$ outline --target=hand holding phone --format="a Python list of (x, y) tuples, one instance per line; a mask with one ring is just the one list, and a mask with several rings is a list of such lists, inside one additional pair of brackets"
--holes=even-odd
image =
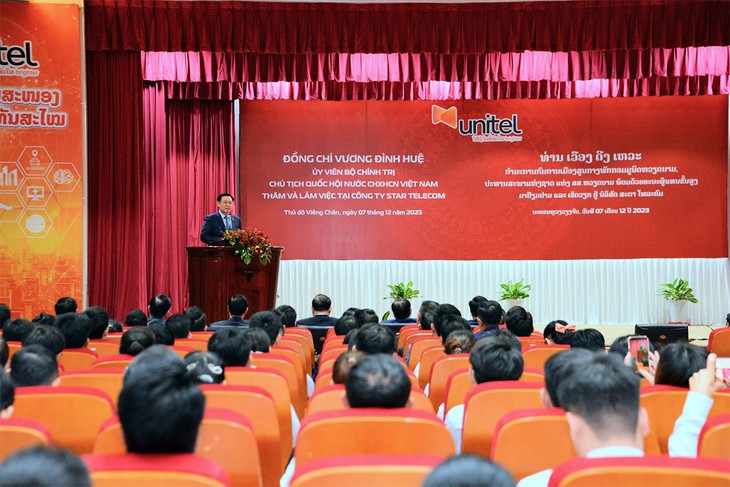
[(629, 336), (627, 343), (628, 343), (629, 353), (631, 357), (630, 364), (634, 371), (639, 372), (639, 370), (649, 371), (650, 369), (649, 339), (645, 336)]

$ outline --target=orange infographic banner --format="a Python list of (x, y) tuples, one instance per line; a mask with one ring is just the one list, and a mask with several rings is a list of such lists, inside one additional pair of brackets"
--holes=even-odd
[(650, 97), (622, 99), (530, 100), (439, 102), (246, 102), (241, 105), (241, 211), (246, 225), (267, 231), (275, 244), (285, 246), (288, 259), (403, 259), (407, 260), (552, 259), (726, 257), (728, 246), (727, 209), (728, 167), (728, 96)]
[(43, 311), (53, 313), (53, 305), (58, 297), (67, 296), (82, 300), (83, 266), (83, 217), (82, 204), (83, 144), (79, 7), (75, 5), (60, 5), (1, 2), (0, 7), (0, 269), (0, 301), (10, 306), (14, 316), (32, 317)]

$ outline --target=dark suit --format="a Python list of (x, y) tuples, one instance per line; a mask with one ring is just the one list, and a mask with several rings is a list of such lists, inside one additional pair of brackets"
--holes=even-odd
[[(223, 240), (223, 233), (227, 230), (220, 212), (216, 212), (206, 216), (203, 223), (200, 234), (200, 240), (208, 245)], [(242, 229), (242, 224), (241, 219), (237, 216), (232, 214), (230, 216), (233, 229)]]
[(333, 326), (337, 320), (336, 318), (325, 315), (316, 315), (312, 317), (299, 320), (296, 323), (297, 326)]
[(231, 328), (248, 328), (249, 324), (248, 320), (245, 320), (240, 317), (232, 317), (229, 319), (216, 322), (212, 323), (208, 328), (208, 331), (212, 331), (214, 332), (222, 329)]
[(407, 318), (396, 319), (392, 319), (384, 321), (383, 323), (390, 323), (409, 324), (413, 324), (418, 323), (416, 319), (411, 317), (407, 317)]

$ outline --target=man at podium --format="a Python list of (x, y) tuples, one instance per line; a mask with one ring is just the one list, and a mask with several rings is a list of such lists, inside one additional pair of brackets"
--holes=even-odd
[(231, 214), (234, 199), (232, 195), (228, 193), (222, 193), (217, 196), (217, 203), (218, 211), (214, 213), (207, 215), (204, 220), (200, 235), (200, 240), (205, 243), (210, 245), (218, 243), (223, 240), (223, 235), (226, 230), (242, 229), (242, 223), (239, 217)]

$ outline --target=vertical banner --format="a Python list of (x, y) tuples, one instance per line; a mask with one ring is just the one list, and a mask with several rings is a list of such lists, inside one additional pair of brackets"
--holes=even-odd
[(0, 301), (10, 306), (14, 316), (33, 317), (42, 310), (53, 312), (54, 301), (62, 295), (82, 299), (83, 266), (83, 229), (82, 192), (83, 154), (80, 30), (78, 5), (61, 5), (0, 2), (0, 270)]

